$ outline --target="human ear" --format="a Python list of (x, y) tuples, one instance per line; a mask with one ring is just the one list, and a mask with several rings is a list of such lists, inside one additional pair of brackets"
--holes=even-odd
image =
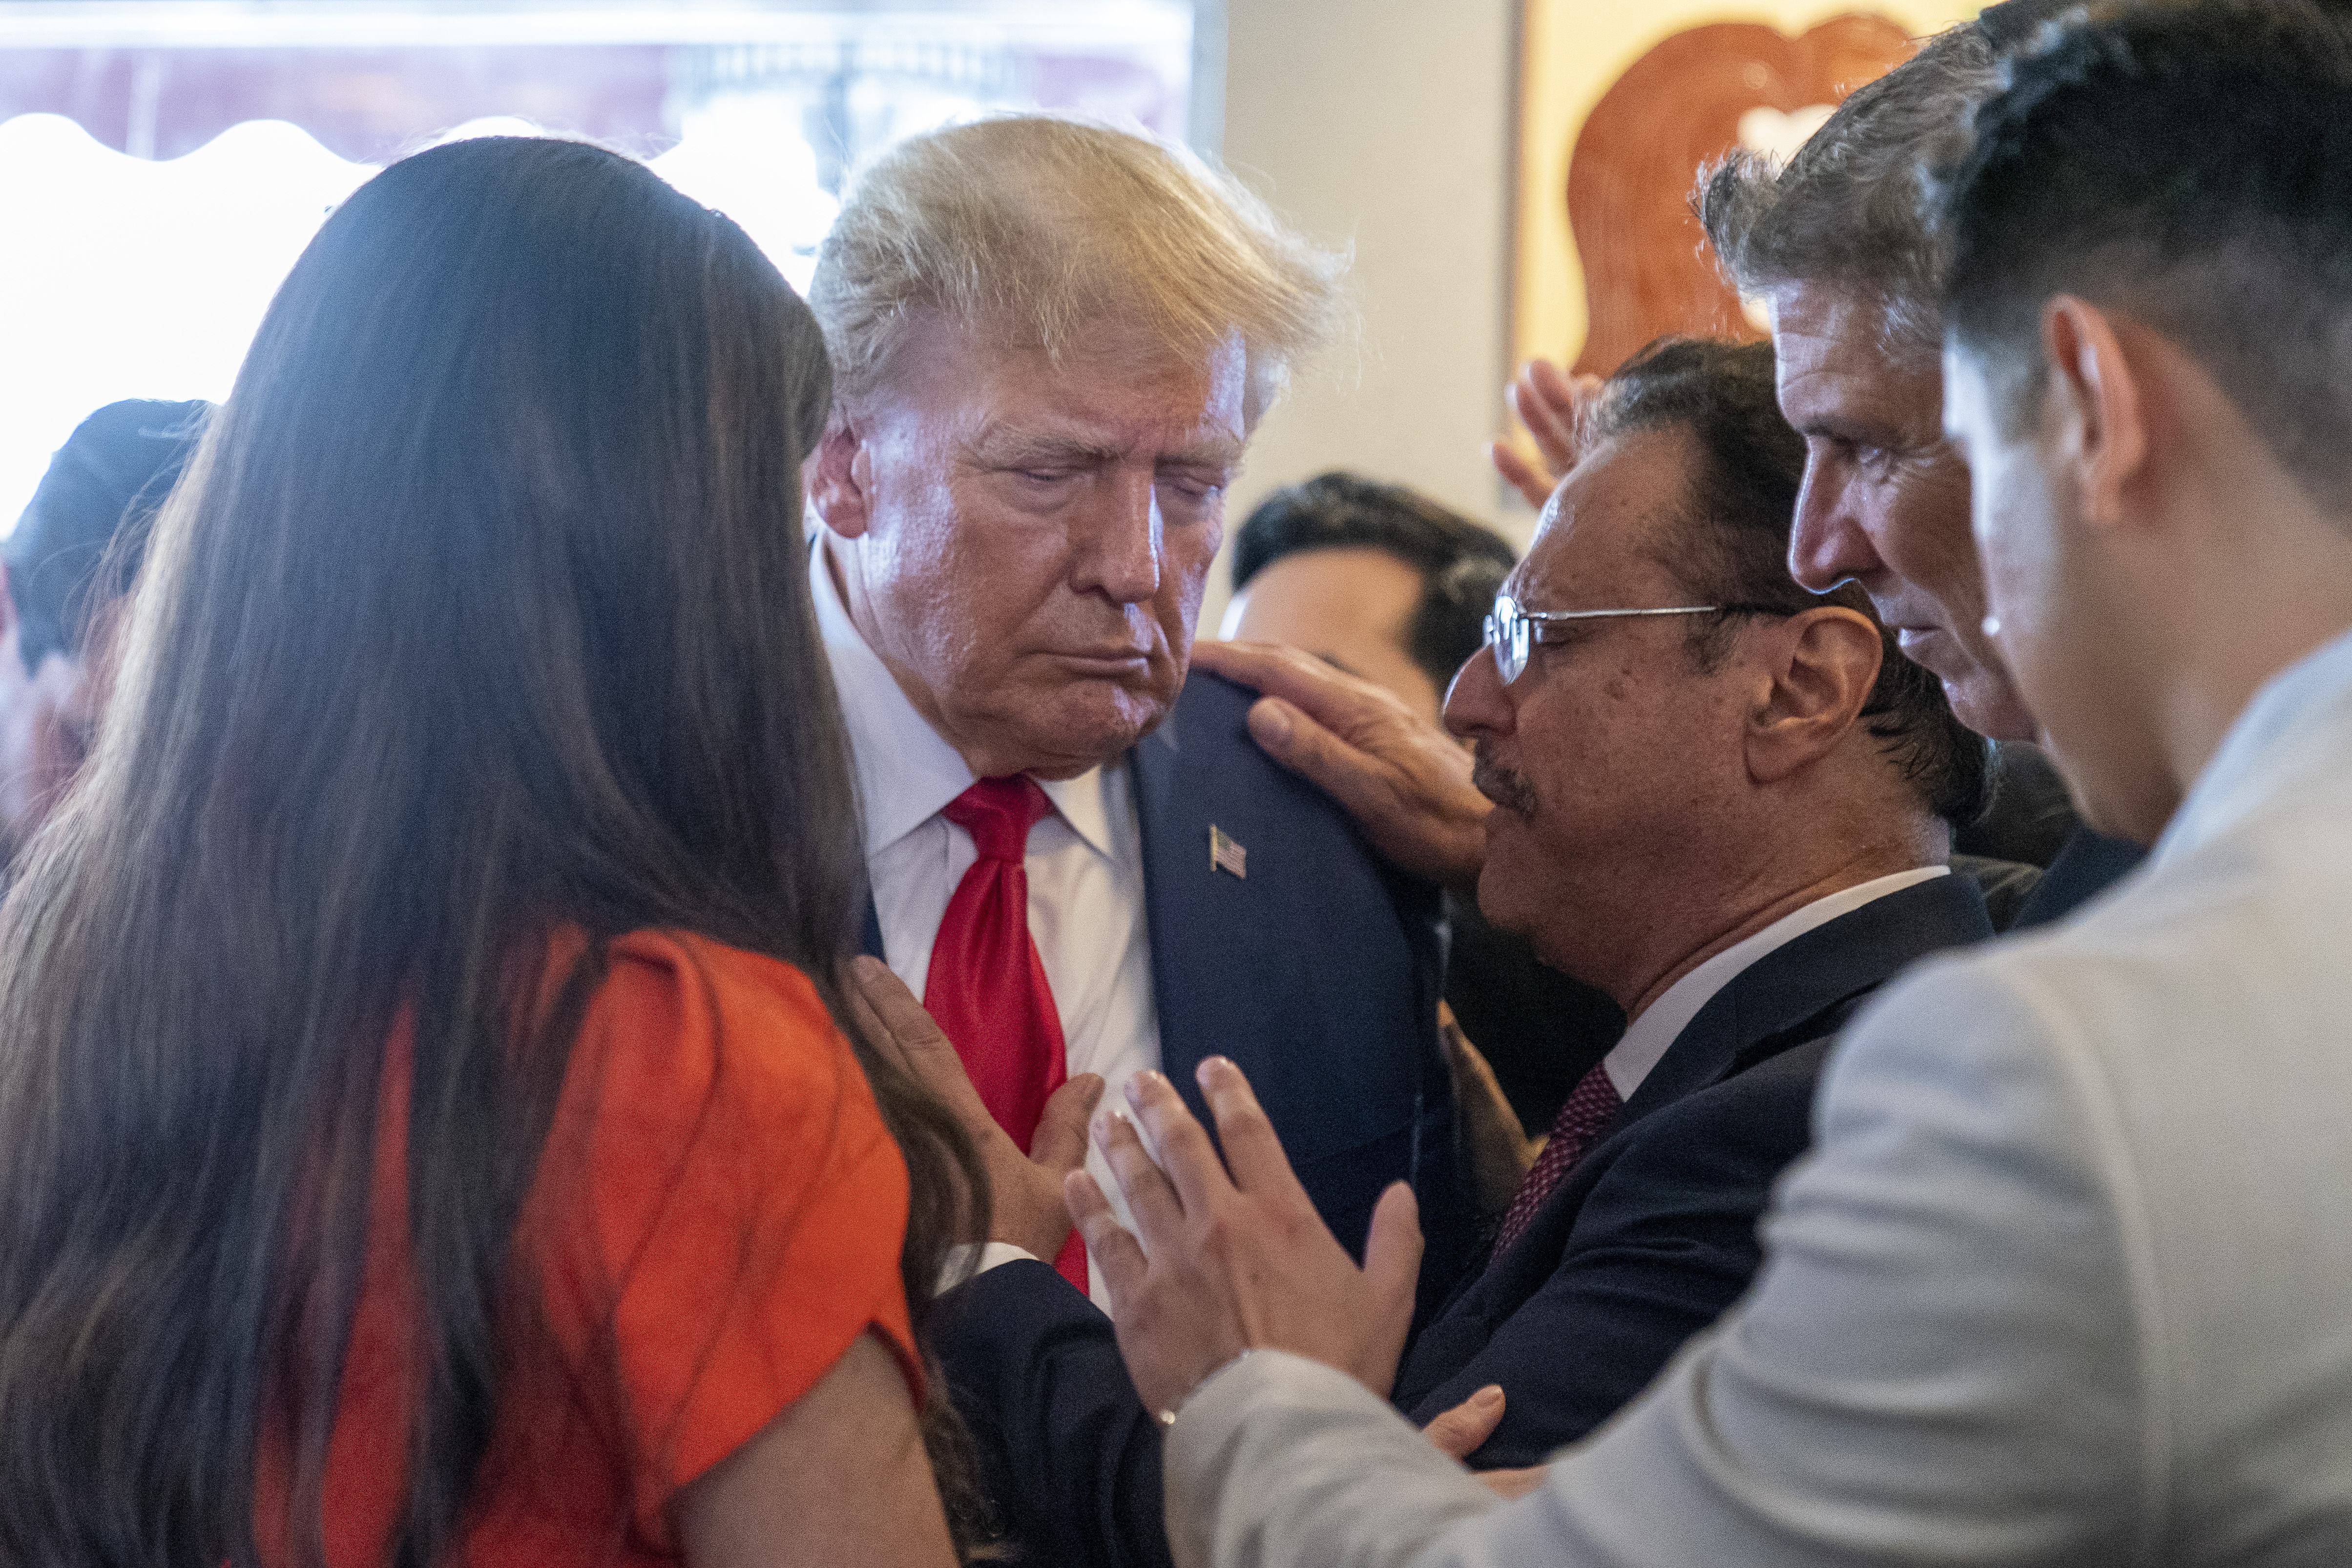
[(1750, 712), (1746, 733), (1746, 759), (1750, 778), (1759, 784), (1776, 783), (1798, 773), (1832, 752), (1857, 723), (1877, 677), (1885, 651), (1881, 630), (1867, 617), (1852, 609), (1832, 605), (1805, 610), (1779, 626), (1765, 695)]
[(810, 468), (809, 492), (818, 515), (830, 530), (845, 539), (855, 539), (866, 533), (872, 521), (872, 459), (861, 432), (838, 403), (831, 412)]
[(2090, 527), (2113, 528), (2124, 522), (2126, 494), (2141, 474), (2148, 455), (2147, 408), (2140, 381), (2108, 317), (2095, 306), (2074, 297), (2060, 295), (2044, 307), (2042, 327), (2042, 350), (2049, 368), (2044, 429), (2054, 437), (2053, 477), (2073, 489), (2076, 514)]

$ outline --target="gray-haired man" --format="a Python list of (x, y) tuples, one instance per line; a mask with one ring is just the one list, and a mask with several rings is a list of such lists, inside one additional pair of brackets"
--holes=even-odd
[[(1783, 413), (1808, 442), (1808, 468), (1791, 544), (1792, 574), (1813, 589), (1858, 579), (1908, 656), (1940, 677), (1960, 719), (1993, 740), (2033, 741), (2039, 727), (1983, 627), (1987, 594), (1969, 524), (1969, 471), (1943, 434), (1940, 296), (1945, 247), (1923, 221), (1919, 174), (1996, 85), (1998, 50), (2062, 7), (2043, 0), (2014, 0), (1933, 39), (1910, 61), (1855, 92), (1782, 170), (1751, 155), (1729, 159), (1703, 187), (1700, 216), (1713, 247), (1744, 293), (1770, 301)], [(2138, 847), (2085, 832), (2071, 841), (2014, 923), (2025, 928), (2062, 917), (2137, 864)]]
[(1081, 1155), (1088, 1092), (1154, 1068), (1183, 1079), (1206, 1054), (1247, 1055), (1327, 1223), (1360, 1241), (1382, 1188), (1407, 1180), (1443, 1230), (1457, 1199), (1449, 1079), (1438, 1041), (1438, 892), (1378, 865), (1333, 805), (1265, 760), (1244, 733), (1245, 692), (1186, 672), (1203, 583), (1222, 537), (1224, 491), (1261, 416), (1337, 311), (1337, 259), (1310, 248), (1233, 180), (1153, 140), (1048, 116), (1004, 116), (908, 139), (860, 175), (822, 250), (810, 297), (837, 365), (836, 403), (812, 469), (812, 588), (853, 746), (869, 879), (867, 996), (886, 1018), (920, 996), (954, 1047), (917, 1063), (961, 1109), (992, 1173), (995, 1225), (978, 1275), (949, 1292), (940, 1348), (1012, 1530), (1033, 1545), (1075, 1521), (1058, 1499), (1028, 1504), (1023, 1436), (1071, 1425), (1073, 1405), (1132, 1407), (1123, 1371), (1108, 1349), (1081, 1366), (1062, 1353), (1071, 1327), (1099, 1326), (1099, 1277), (1073, 1238), (1059, 1177)]

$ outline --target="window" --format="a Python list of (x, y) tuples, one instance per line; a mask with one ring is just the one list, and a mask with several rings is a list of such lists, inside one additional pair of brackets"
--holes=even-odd
[(797, 287), (805, 287), (847, 171), (890, 140), (998, 108), (1062, 109), (1184, 140), (1211, 118), (1195, 110), (1193, 0), (933, 0), (933, 4), (806, 6), (744, 0), (18, 0), (0, 5), (0, 531), (12, 526), (54, 450), (82, 416), (118, 397), (223, 398), (276, 285), (335, 203), (392, 158), (454, 136), (535, 132), (585, 135), (641, 157), (685, 193), (737, 218)]

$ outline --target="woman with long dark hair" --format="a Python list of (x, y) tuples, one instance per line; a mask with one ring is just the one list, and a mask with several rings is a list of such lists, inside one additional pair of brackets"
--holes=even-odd
[(740, 230), (624, 158), (576, 142), (493, 139), (449, 145), (393, 165), (335, 213), (289, 275), (152, 544), (94, 759), (0, 913), (0, 1561), (15, 1563), (948, 1563), (952, 1551), (923, 1439), (946, 1401), (928, 1400), (910, 1320), (986, 1192), (953, 1121), (859, 1036), (844, 991), (862, 887), (846, 744), (807, 602), (798, 469), (822, 426), (830, 383), (814, 321)]

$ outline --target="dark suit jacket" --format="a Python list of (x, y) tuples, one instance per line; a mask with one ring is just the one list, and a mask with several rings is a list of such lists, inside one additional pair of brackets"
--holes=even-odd
[(1624, 1033), (1625, 1017), (1617, 1004), (1597, 989), (1540, 963), (1525, 935), (1501, 931), (1486, 921), (1474, 900), (1447, 895), (1444, 905), (1450, 931), (1444, 994), (1465, 1035), (1485, 1057), (1523, 1128), (1538, 1133), (1549, 1126), (1576, 1085)]
[(2005, 931), (2023, 931), (2061, 920), (2137, 868), (2147, 851), (2142, 846), (2078, 827), (2067, 839)]
[[(1244, 718), (1257, 692), (1203, 673), (1190, 679), (1171, 717), (1131, 752), (1139, 814), (1162, 1068), (1205, 1126), (1212, 1123), (1193, 1075), (1202, 1058), (1223, 1053), (1244, 1070), (1325, 1223), (1360, 1256), (1375, 1202), (1392, 1181), (1410, 1180), (1425, 1212), (1433, 1206), (1441, 1243), (1423, 1270), (1441, 1289), (1470, 1248), (1471, 1211), (1456, 1151), (1452, 1085), (1436, 1031), (1443, 981), (1440, 897), (1433, 888), (1389, 868), (1328, 795), (1273, 762), (1248, 735)], [(1210, 862), (1212, 825), (1247, 847), (1246, 878), (1236, 879)]]
[(1574, 1165), (1510, 1251), (1477, 1274), (1411, 1347), (1393, 1392), (1399, 1405), (1423, 1422), (1494, 1382), (1507, 1394), (1504, 1422), (1470, 1462), (1481, 1469), (1538, 1464), (1557, 1447), (1583, 1436), (1643, 1388), (1681, 1344), (1720, 1315), (1745, 1289), (1761, 1259), (1758, 1224), (1778, 1175), (1810, 1146), (1812, 1090), (1833, 1035), (1874, 988), (1921, 955), (1993, 935), (1978, 887), (1956, 873), (1892, 893), (1786, 943), (1737, 976), (1690, 1021), (1634, 1093), (1612, 1129)]
[[(1531, 1463), (1585, 1431), (1640, 1389), (1687, 1337), (1714, 1320), (1744, 1289), (1759, 1258), (1756, 1227), (1775, 1176), (1809, 1144), (1811, 1092), (1831, 1034), (1874, 987), (1918, 955), (1991, 935), (1975, 884), (1946, 876), (1890, 895), (1790, 942), (1736, 978), (1693, 1019), (1628, 1103), (1618, 1128), (1579, 1162), (1499, 1268), (1475, 1275), (1413, 1344), (1399, 1374), (1398, 1402), (1421, 1420), (1492, 1381), (1508, 1393), (1505, 1424), (1475, 1461), (1483, 1466)], [(1128, 1384), (1108, 1321), (1044, 1264), (1020, 1263), (994, 1269), (944, 1298), (936, 1340), (952, 1390), (973, 1429), (984, 1476), (1032, 1563), (1139, 1565), (1169, 1562), (1161, 1510), (1159, 1430)]]

